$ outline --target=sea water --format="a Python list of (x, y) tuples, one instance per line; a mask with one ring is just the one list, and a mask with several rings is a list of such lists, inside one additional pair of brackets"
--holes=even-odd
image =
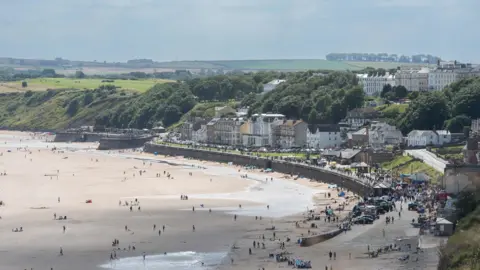
[[(144, 261), (143, 256), (122, 258), (117, 260), (113, 260), (99, 266), (99, 268), (121, 270), (154, 270), (158, 269), (165, 270), (197, 270), (214, 269), (220, 264), (227, 254), (226, 252), (208, 253), (199, 253), (191, 251), (184, 252), (168, 253), (165, 255), (147, 255)], [(202, 261), (204, 264), (202, 267)]]

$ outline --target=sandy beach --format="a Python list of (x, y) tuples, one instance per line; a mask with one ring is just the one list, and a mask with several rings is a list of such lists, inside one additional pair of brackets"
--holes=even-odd
[[(0, 269), (99, 269), (100, 265), (114, 269), (188, 269), (212, 269), (224, 267), (218, 264), (235, 255), (227, 255), (236, 241), (245, 238), (251, 231), (285, 221), (285, 217), (298, 218), (294, 215), (315, 207), (314, 197), (325, 192), (327, 185), (305, 179), (293, 180), (279, 174), (245, 170), (239, 167), (171, 157), (156, 156), (134, 152), (101, 152), (94, 150), (95, 144), (70, 144), (46, 143), (44, 138), (33, 138), (26, 133), (2, 132), (0, 136), (0, 171), (6, 175), (0, 175), (0, 198), (6, 205), (0, 207), (0, 229), (2, 236), (0, 243)], [(140, 210), (123, 204), (139, 200)], [(114, 239), (120, 240), (118, 247), (111, 247)], [(109, 262), (114, 248), (117, 259)], [(181, 194), (189, 196), (189, 200), (180, 200)], [(166, 229), (159, 235), (158, 231), (164, 224)], [(67, 216), (67, 220), (57, 220), (61, 216)], [(294, 231), (297, 236), (307, 232)], [(23, 232), (11, 231), (21, 227)], [(324, 231), (326, 227), (320, 227), (317, 231)], [(137, 249), (128, 251), (129, 246)], [(145, 262), (141, 257), (145, 253)]]

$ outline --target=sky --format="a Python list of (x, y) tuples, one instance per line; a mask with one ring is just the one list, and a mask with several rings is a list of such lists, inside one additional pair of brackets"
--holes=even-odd
[(480, 63), (480, 31), (479, 0), (0, 0), (0, 56), (7, 57), (52, 59), (58, 57), (73, 60), (122, 61), (144, 58), (160, 61), (188, 60), (294, 59), (324, 59), (329, 52), (354, 52), (411, 54), (428, 53), (449, 60)]

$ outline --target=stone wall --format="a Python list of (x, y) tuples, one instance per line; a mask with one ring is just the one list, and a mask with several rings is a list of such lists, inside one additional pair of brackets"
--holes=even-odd
[(54, 142), (98, 142), (102, 138), (102, 134), (96, 133), (84, 133), (78, 132), (80, 133), (72, 132), (56, 132)]
[(145, 136), (141, 137), (132, 137), (126, 138), (116, 137), (104, 137), (100, 139), (99, 143), (98, 150), (106, 150), (121, 149), (138, 148), (143, 146), (146, 142), (150, 141), (153, 137), (151, 136)]
[(342, 229), (338, 229), (333, 231), (332, 231), (322, 234), (314, 236), (302, 238), (301, 240), (301, 244), (299, 244), (303, 247), (307, 247), (310, 246), (323, 242), (332, 238), (338, 235), (344, 231)]
[(230, 162), (237, 165), (252, 165), (261, 168), (270, 168), (274, 171), (287, 174), (302, 176), (311, 179), (337, 185), (362, 195), (367, 193), (367, 187), (352, 177), (346, 176), (342, 174), (319, 167), (313, 166), (306, 164), (289, 162), (280, 160), (273, 160), (262, 158), (224, 152), (211, 151), (191, 148), (177, 147), (151, 143), (146, 143), (144, 147), (144, 152), (157, 153), (162, 155), (181, 156), (196, 159), (227, 163)]

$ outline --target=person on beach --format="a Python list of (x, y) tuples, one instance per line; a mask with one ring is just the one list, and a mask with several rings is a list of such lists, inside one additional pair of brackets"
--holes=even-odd
[(126, 224), (125, 227), (125, 231), (128, 231), (128, 228)]
[(56, 220), (56, 213), (54, 213), (54, 220)]
[(332, 257), (333, 254), (331, 250), (329, 253), (329, 258), (331, 261)]
[(156, 226), (156, 224), (153, 225), (153, 229), (155, 232)]
[(146, 255), (144, 251), (143, 254), (143, 259), (145, 262)]
[(63, 249), (64, 248), (60, 247), (60, 253), (59, 251), (60, 256), (63, 256)]
[(162, 226), (162, 230), (164, 233), (165, 229), (165, 225)]
[(237, 215), (235, 213), (234, 217), (234, 221), (238, 220), (237, 219)]
[(63, 232), (64, 234), (66, 230), (66, 226), (63, 226)]
[(159, 230), (158, 233), (159, 236), (161, 236), (161, 230)]

